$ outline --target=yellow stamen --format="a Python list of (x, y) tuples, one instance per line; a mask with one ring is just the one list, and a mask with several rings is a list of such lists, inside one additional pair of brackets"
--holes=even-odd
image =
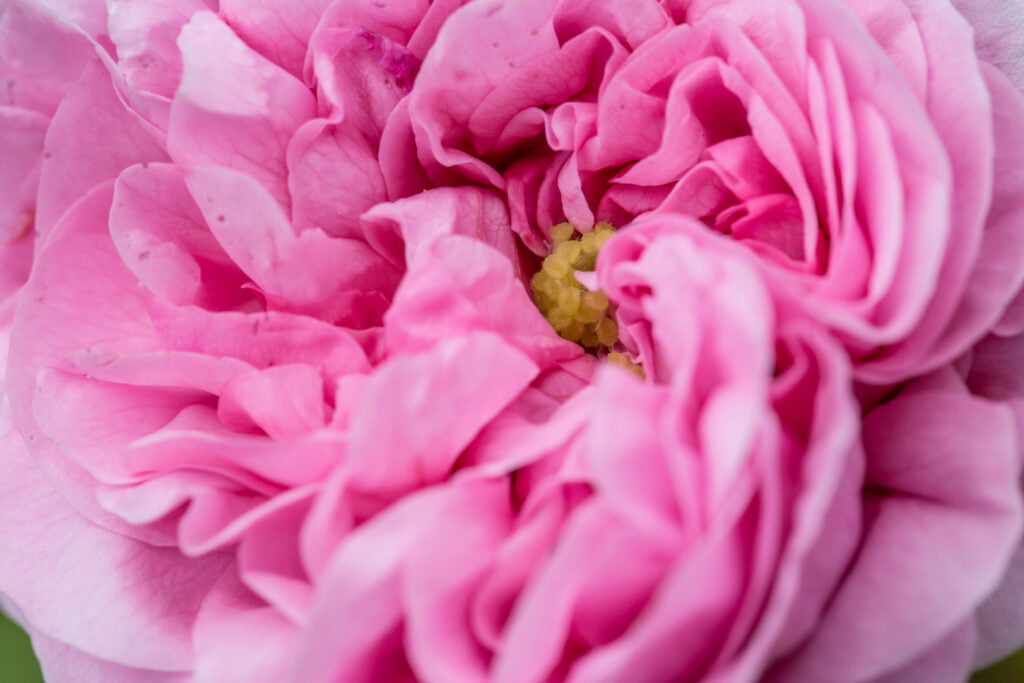
[(582, 252), (582, 247), (578, 241), (573, 240), (559, 244), (553, 253), (557, 256), (564, 259), (568, 262), (571, 263), (575, 262)]
[(556, 225), (551, 228), (551, 236), (553, 241), (556, 245), (567, 241), (571, 238), (574, 231), (574, 226), (568, 222), (563, 222)]
[(635, 374), (641, 379), (645, 379), (646, 375), (643, 369), (640, 365), (633, 363), (626, 354), (612, 351), (608, 354), (606, 358), (612, 364), (626, 368)]
[(570, 341), (578, 343), (580, 342), (585, 331), (585, 325), (578, 320), (574, 319), (565, 329), (560, 332), (561, 336)]
[(606, 222), (597, 223), (592, 231), (573, 238), (576, 231), (572, 223), (564, 222), (551, 227), (552, 251), (544, 260), (541, 268), (531, 279), (531, 289), (535, 303), (555, 330), (564, 338), (607, 357), (608, 361), (626, 367), (642, 378), (643, 369), (631, 362), (626, 354), (610, 349), (619, 342), (617, 324), (612, 315), (608, 298), (604, 292), (586, 289), (575, 277), (576, 271), (594, 271), (598, 253), (614, 232), (614, 228)]
[(583, 296), (583, 305), (589, 309), (597, 312), (602, 313), (608, 308), (608, 300), (606, 295), (600, 290), (587, 291)]
[(577, 313), (580, 308), (582, 298), (580, 290), (574, 287), (565, 287), (560, 292), (558, 298), (558, 306), (559, 310), (568, 315), (573, 316)]
[(596, 326), (596, 331), (599, 343), (605, 346), (611, 346), (618, 341), (618, 330), (616, 322), (607, 316), (598, 322)]
[(544, 271), (551, 277), (556, 280), (560, 280), (565, 276), (571, 273), (572, 268), (570, 263), (566, 260), (556, 255), (553, 255), (546, 258), (542, 266)]

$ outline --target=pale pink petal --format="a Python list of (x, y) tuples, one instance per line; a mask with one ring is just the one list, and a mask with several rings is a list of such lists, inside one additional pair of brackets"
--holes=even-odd
[(247, 589), (239, 580), (233, 565), (215, 586), (201, 607), (195, 625), (194, 637), (195, 653), (194, 683), (222, 683), (236, 680), (251, 683), (277, 683), (285, 679), (291, 652), (298, 634), (294, 626)]
[(252, 366), (236, 358), (216, 357), (186, 352), (126, 353), (91, 348), (70, 351), (44, 371), (57, 370), (78, 374), (92, 380), (143, 387), (150, 386), (199, 390), (213, 394), (220, 394), (228, 382), (241, 374), (252, 371)]
[(361, 240), (329, 236), (317, 228), (295, 234), (284, 212), (268, 191), (250, 176), (227, 168), (195, 167), (187, 170), (185, 180), (208, 225), (222, 247), (278, 309), (306, 312), (336, 323), (361, 328), (377, 324), (398, 279), (399, 272)]
[(323, 119), (316, 119), (305, 124), (297, 131), (288, 148), (289, 186), (293, 201), (293, 216), (296, 227), (302, 230), (316, 228), (338, 237), (359, 237), (359, 215), (388, 198), (372, 139), (368, 140), (343, 123), (339, 124)]
[(293, 491), (286, 505), (280, 505), (274, 511), (252, 522), (245, 530), (240, 542), (238, 552), (240, 576), (249, 587), (283, 615), (300, 625), (308, 618), (315, 591), (304, 569), (296, 531), (301, 529), (310, 512), (312, 499), (321, 487), (315, 486)]
[[(785, 424), (790, 437), (798, 440), (797, 453), (801, 471), (793, 495), (792, 523), (768, 597), (750, 637), (736, 657), (724, 670), (740, 678), (756, 677), (768, 661), (788, 652), (816, 629), (821, 611), (834, 591), (836, 577), (841, 576), (855, 550), (861, 534), (861, 490), (863, 482), (863, 457), (857, 439), (857, 408), (847, 390), (850, 372), (847, 360), (833, 341), (811, 325), (797, 323), (787, 327), (780, 345), (788, 359), (773, 391), (773, 407)], [(784, 471), (784, 459), (775, 464)]]
[[(168, 531), (167, 535), (177, 542), (181, 537), (177, 519), (171, 514), (183, 505), (212, 494), (222, 497), (220, 510), (242, 510), (226, 522), (222, 519), (216, 520), (220, 525), (216, 531), (221, 532), (226, 525), (260, 505), (264, 501), (243, 483), (233, 483), (220, 474), (201, 470), (181, 470), (152, 476), (138, 484), (102, 486), (97, 497), (104, 508), (136, 526), (160, 524), (162, 519)], [(265, 490), (256, 492), (270, 496), (277, 492), (275, 488), (252, 477), (252, 481)], [(204, 520), (206, 526), (211, 526), (210, 520)], [(208, 541), (208, 537), (203, 537), (202, 542)]]
[[(89, 63), (93, 54), (93, 48), (86, 39), (71, 27), (34, 2), (19, 0), (4, 3), (0, 10), (0, 77), (5, 85), (0, 100), (3, 105), (33, 110), (48, 117), (53, 115), (68, 89)], [(40, 45), (48, 46), (47, 50), (39, 50)]]
[(296, 76), (301, 77), (309, 39), (326, 7), (330, 4), (330, 0), (223, 0), (219, 3), (221, 15), (246, 43), (264, 56)]
[(525, 586), (540, 568), (556, 541), (569, 511), (573, 507), (571, 491), (572, 483), (561, 486), (548, 486), (546, 496), (530, 496), (530, 509), (524, 509), (517, 519), (515, 529), (511, 531), (502, 546), (495, 551), (490, 569), (478, 586), (470, 610), (472, 633), (480, 643), (495, 652), (502, 647), (504, 630)]
[(559, 32), (576, 33), (594, 26), (601, 27), (618, 38), (631, 49), (636, 49), (660, 31), (671, 26), (671, 19), (656, 0), (629, 0), (621, 3), (607, 4), (599, 0), (585, 0), (569, 4), (557, 18), (555, 26)]
[[(285, 158), (289, 138), (301, 124), (315, 115), (315, 99), (303, 83), (250, 48), (211, 12), (195, 13), (177, 38), (183, 60), (183, 77), (172, 103), (168, 133), (168, 151), (176, 162), (186, 164), (214, 164), (242, 171), (261, 182), (283, 208), (290, 206)], [(219, 55), (219, 59), (209, 60), (210, 53)]]
[(136, 668), (97, 658), (82, 651), (30, 629), (28, 633), (31, 637), (33, 652), (39, 661), (44, 680), (61, 681), (101, 681), (113, 683), (186, 683), (190, 678), (187, 672), (168, 672)]
[(978, 639), (973, 662), (976, 667), (987, 666), (1013, 653), (1024, 644), (1024, 546), (1019, 546), (1013, 556), (1000, 585), (979, 608), (975, 617), (978, 634)]
[(46, 137), (37, 207), (36, 224), (38, 233), (46, 235), (62, 215), (77, 199), (102, 182), (116, 178), (120, 171), (133, 164), (167, 160), (166, 154), (158, 143), (118, 99), (108, 73), (98, 62), (92, 62), (67, 94), (54, 117)]
[(110, 234), (123, 262), (136, 278), (156, 296), (175, 305), (193, 304), (216, 310), (240, 308), (253, 304), (254, 292), (244, 286), (250, 281), (220, 246), (185, 184), (186, 171), (180, 167), (164, 164), (151, 164), (127, 169), (118, 177), (110, 219)]
[(46, 7), (60, 17), (81, 29), (84, 33), (95, 39), (105, 37), (107, 30), (107, 14), (105, 0), (40, 0), (40, 4)]
[(869, 516), (862, 545), (851, 571), (821, 620), (811, 640), (782, 671), (790, 680), (819, 680), (823, 677), (870, 678), (885, 674), (909, 663), (963, 621), (997, 585), (1017, 543), (1020, 526), (1019, 464), (1012, 416), (1007, 408), (968, 396), (948, 374), (931, 379), (932, 383), (906, 389), (892, 401), (869, 413), (864, 425), (868, 485), (879, 489), (879, 495), (865, 494)]
[[(987, 84), (975, 61), (967, 56), (973, 53), (971, 28), (952, 8), (932, 3), (910, 2), (908, 8), (927, 61), (925, 68), (916, 68), (902, 59), (901, 47), (891, 48), (898, 65), (915, 77), (927, 76), (925, 104), (932, 122), (946, 149), (951, 163), (953, 190), (948, 211), (952, 228), (936, 287), (924, 316), (903, 348), (893, 353), (890, 365), (927, 348), (923, 370), (927, 370), (958, 355), (966, 345), (992, 324), (1020, 281), (1019, 267), (1012, 277), (988, 280), (988, 264), (979, 267), (983, 276), (978, 288), (969, 292), (966, 301), (960, 300), (960, 290), (974, 278), (971, 273), (975, 260), (992, 261), (994, 254), (982, 252), (984, 241), (1004, 241), (1003, 235), (990, 236), (985, 215), (995, 182), (1003, 182), (995, 174), (992, 112), (995, 104), (1019, 113), (1024, 103), (1019, 94), (990, 101)], [(1003, 131), (997, 131), (999, 144), (1010, 144), (1006, 134), (1013, 128), (1004, 124)], [(908, 245), (907, 252), (916, 255), (920, 250)], [(883, 369), (888, 361), (880, 360), (877, 365)], [(1015, 260), (1010, 252), (1006, 261)], [(1013, 119), (1020, 114), (1008, 113)]]
[(971, 658), (975, 648), (975, 629), (973, 621), (969, 620), (953, 629), (951, 633), (936, 642), (931, 648), (908, 664), (875, 680), (879, 683), (961, 683), (972, 669)]
[(279, 484), (289, 488), (320, 480), (339, 463), (344, 453), (344, 435), (325, 432), (299, 435), (288, 439), (270, 440), (256, 435), (235, 433), (220, 427), (215, 412), (200, 405), (192, 405), (182, 411), (164, 427), (136, 440), (123, 455), (124, 462), (118, 463), (128, 479), (148, 478), (149, 473), (187, 467), (221, 473), (228, 479), (251, 485), (257, 490)]
[[(674, 680), (694, 676), (722, 636), (742, 590), (738, 543), (731, 539), (722, 543), (701, 542), (700, 547), (688, 546), (685, 560), (669, 566), (665, 547), (641, 531), (625, 523), (603, 506), (595, 505), (580, 511), (563, 531), (551, 559), (521, 598), (510, 622), (506, 639), (495, 666), (496, 681), (544, 681), (557, 663), (566, 638), (575, 602), (583, 603), (583, 594), (587, 589), (607, 593), (618, 581), (629, 580), (625, 593), (617, 596), (616, 608), (635, 613), (650, 596), (652, 579), (672, 565), (673, 576), (658, 588), (656, 601), (643, 610), (642, 622), (629, 629), (625, 635), (579, 661), (570, 680), (614, 681), (627, 677)], [(588, 600), (595, 610), (599, 604), (595, 595)], [(692, 591), (693, 585), (701, 585), (701, 591)], [(624, 556), (636, 561), (620, 562)]]
[[(998, 588), (980, 607), (976, 616), (978, 631), (978, 641), (975, 664), (980, 666), (992, 663), (1010, 654), (1024, 644), (1024, 546), (1018, 546)], [(973, 393), (1010, 405), (1016, 417), (1019, 447), (1024, 450), (1024, 339), (1018, 336), (1009, 338), (990, 336), (972, 349), (967, 383)]]
[(193, 13), (209, 8), (202, 0), (159, 0), (142, 3), (125, 0), (110, 0), (108, 4), (110, 37), (117, 50), (117, 63), (125, 78), (135, 87), (169, 101), (174, 94), (180, 82), (182, 71), (182, 57), (177, 45), (177, 37)]
[(1024, 91), (1024, 63), (1021, 52), (1021, 30), (1024, 25), (1024, 5), (1015, 0), (952, 0), (952, 4), (970, 23), (974, 30), (974, 43), (979, 56), (1004, 72), (1016, 86), (1018, 90)]
[(227, 558), (188, 559), (172, 548), (159, 548), (115, 534), (93, 524), (68, 505), (34, 466), (17, 432), (11, 430), (4, 405), (1, 467), (3, 532), (0, 536), (0, 572), (5, 593), (37, 631), (94, 657), (122, 665), (168, 671), (187, 670), (191, 667), (191, 627), (203, 598), (228, 565)]
[(995, 165), (996, 181), (980, 253), (962, 308), (977, 315), (987, 315), (988, 311), (1004, 304), (1006, 295), (1016, 295), (1003, 312), (1003, 318), (993, 327), (997, 334), (1018, 334), (1024, 331), (1024, 294), (1020, 292), (1022, 251), (1020, 225), (1024, 217), (1024, 173), (1020, 145), (1013, 141), (1022, 139), (1019, 124), (1024, 112), (1024, 97), (1021, 92), (1011, 87), (1003, 77), (990, 68), (983, 70), (993, 99), (994, 121), (998, 143), (995, 150)]
[(361, 681), (414, 679), (402, 652), (400, 627), (402, 623), (402, 568), (406, 555), (416, 541), (420, 528), (444, 502), (444, 489), (433, 488), (405, 498), (348, 535), (330, 559), (319, 581), (316, 599), (306, 628), (296, 651), (291, 678), (312, 683), (328, 683), (339, 680)]
[(409, 97), (399, 102), (389, 118), (382, 133), (379, 152), (380, 171), (383, 176), (389, 199), (396, 200), (405, 197), (411, 197), (428, 187), (426, 177), (417, 159), (415, 138), (411, 125), (409, 110)]
[(387, 498), (409, 492), (414, 488), (443, 480), (463, 450), (482, 428), (528, 385), (537, 374), (537, 366), (522, 353), (493, 333), (478, 333), (440, 341), (430, 350), (419, 354), (395, 358), (379, 368), (367, 382), (351, 420), (349, 429), (347, 463), (352, 472), (351, 486), (369, 495)]
[(282, 365), (237, 375), (221, 389), (218, 413), (221, 421), (236, 428), (248, 424), (263, 430), (270, 438), (275, 438), (304, 433), (325, 426), (325, 409), (323, 380), (318, 370), (308, 365)]
[(418, 677), (424, 680), (487, 681), (488, 658), (486, 651), (473, 637), (467, 623), (476, 588), (492, 565), (495, 551), (511, 530), (512, 514), (507, 480), (464, 480), (450, 484), (443, 502), (425, 523), (409, 551), (402, 589), (406, 612), (406, 635), (409, 659)]
[(32, 232), (34, 224), (35, 194), (43, 148), (43, 141), (49, 121), (41, 114), (28, 110), (9, 107), (0, 107), (0, 155), (5, 160), (0, 170), (0, 244), (6, 245)]
[[(490, 166), (460, 148), (470, 144), (467, 126), (476, 109), (496, 85), (515, 73), (517, 67), (546, 52), (556, 51), (558, 43), (551, 23), (554, 9), (548, 3), (530, 2), (513, 9), (503, 3), (485, 0), (452, 15), (439, 33), (436, 44), (425, 60), (410, 100), (410, 110), (421, 158), (432, 180), (442, 183), (453, 175), (445, 169), (452, 168), (476, 181), (504, 187), (502, 177)], [(550, 87), (565, 90), (564, 80), (549, 74), (547, 81)], [(452, 73), (462, 74), (454, 88), (449, 81)], [(522, 109), (528, 108), (533, 102), (521, 102)], [(488, 59), (486, 67), (480, 62)]]
[(423, 247), (395, 295), (395, 299), (386, 316), (386, 344), (393, 351), (410, 351), (426, 348), (454, 333), (461, 334), (483, 331), (499, 333), (545, 368), (579, 357), (580, 349), (557, 336), (530, 299), (525, 288), (514, 276), (510, 263), (493, 249), (466, 237), (452, 236)]
[[(84, 347), (113, 345), (122, 352), (145, 352), (164, 348), (146, 317), (145, 307), (134, 279), (124, 267), (106, 236), (113, 183), (107, 183), (98, 187), (75, 204), (55, 230), (49, 245), (36, 262), (31, 279), (21, 293), (22, 297), (46, 302), (45, 306), (19, 308), (11, 333), (10, 370), (4, 382), (18, 429), (28, 441), (36, 462), (66, 499), (90, 518), (132, 536), (150, 537), (148, 530), (127, 526), (97, 506), (93, 496), (95, 481), (39, 432), (32, 413), (36, 369), (51, 364), (70, 351)], [(69, 277), (76, 287), (65, 287)]]
[(195, 307), (174, 307), (151, 302), (150, 316), (166, 350), (192, 351), (213, 356), (230, 356), (243, 360), (256, 367), (265, 368), (281, 364), (300, 363), (309, 364), (319, 368), (332, 392), (335, 380), (348, 374), (366, 372), (370, 367), (365, 351), (354, 337), (343, 329), (308, 317), (278, 312), (255, 313), (229, 312), (214, 313)]
[(418, 59), (422, 59), (433, 44), (439, 31), (451, 13), (466, 3), (466, 0), (409, 0), (399, 3), (367, 3), (362, 0), (333, 0), (321, 17), (320, 28), (327, 29), (340, 26), (357, 27), (407, 46)]
[[(263, 494), (254, 491), (254, 487), (246, 487), (233, 490), (222, 484), (193, 489), (190, 505), (181, 518), (178, 530), (179, 545), (183, 551), (191, 556), (198, 556), (239, 547), (249, 539), (250, 532), (272, 526), (276, 520), (282, 517), (287, 519), (289, 511), (305, 507), (309, 498), (315, 491), (315, 486), (297, 486), (276, 494), (272, 492)], [(283, 614), (295, 617), (295, 610), (285, 609)], [(288, 544), (274, 543), (279, 549), (286, 549)], [(262, 534), (259, 530), (255, 543)], [(259, 587), (254, 581), (253, 588)]]
[(424, 258), (419, 253), (446, 235), (464, 235), (493, 248), (513, 263), (519, 271), (514, 242), (508, 230), (507, 210), (497, 194), (474, 188), (439, 188), (390, 203), (376, 206), (363, 217), (362, 229), (369, 244), (396, 265), (409, 266)]
[(0, 245), (0, 323), (9, 324), (13, 316), (17, 300), (15, 295), (28, 279), (31, 268), (34, 244), (34, 235), (28, 233), (13, 241)]

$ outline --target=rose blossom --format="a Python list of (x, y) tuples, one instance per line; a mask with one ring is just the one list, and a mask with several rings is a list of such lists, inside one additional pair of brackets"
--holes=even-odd
[[(809, 680), (954, 680), (1022, 642), (1016, 570), (1003, 576), (1021, 534), (1019, 382), (999, 368), (1019, 355), (1019, 339), (984, 333), (1019, 334), (1020, 253), (1017, 149), (1022, 97), (1002, 73), (976, 58), (967, 22), (945, 4), (833, 2), (470, 2), (251, 2), (53, 3), (53, 11), (19, 0), (1, 6), (0, 59), (16, 86), (0, 142), (16, 152), (4, 172), (26, 180), (0, 197), (12, 269), (1, 295), (20, 287), (35, 237), (33, 273), (4, 318), (5, 396), (1, 403), (0, 584), (4, 606), (28, 627), (48, 677), (60, 680)], [(581, 348), (551, 329), (556, 313), (529, 278), (583, 243), (598, 263), (559, 279), (570, 311), (594, 310), (600, 343)], [(1005, 41), (988, 32), (978, 38), (979, 54), (1015, 76)], [(621, 228), (602, 248), (591, 231), (603, 219)], [(64, 37), (37, 68), (38, 42)]]
[(601, 219), (620, 225), (646, 211), (671, 211), (697, 217), (758, 253), (777, 276), (798, 290), (814, 316), (831, 327), (857, 360), (858, 377), (875, 382), (898, 380), (950, 361), (994, 324), (1022, 281), (1020, 144), (1024, 104), (1005, 76), (976, 58), (969, 24), (946, 3), (827, 1), (636, 2), (626, 6), (587, 1), (557, 2), (474, 2), (444, 26), (440, 46), (425, 61), (407, 107), (417, 158), (429, 183), (476, 182), (494, 186), (508, 193), (514, 228), (529, 248), (543, 252), (546, 227), (565, 218), (585, 230)]

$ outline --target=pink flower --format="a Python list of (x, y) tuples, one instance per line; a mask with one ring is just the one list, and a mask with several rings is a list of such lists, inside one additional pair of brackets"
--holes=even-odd
[[(445, 487), (410, 497), (353, 533), (352, 542), (327, 564), (301, 653), (300, 680), (373, 680), (407, 666), (422, 680), (688, 680), (711, 676), (750, 681), (807, 637), (858, 541), (862, 458), (857, 436), (857, 408), (847, 389), (849, 368), (842, 350), (816, 327), (777, 309), (751, 261), (741, 251), (704, 233), (698, 224), (677, 220), (638, 223), (607, 245), (598, 275), (622, 316), (636, 319), (654, 356), (643, 364), (655, 381), (644, 383), (617, 367), (601, 367), (592, 383), (538, 423), (548, 401), (537, 387), (523, 394), (518, 405), (491, 424), (467, 454), (472, 465)], [(370, 547), (398, 550), (386, 564), (365, 565)], [(357, 613), (371, 621), (349, 625), (347, 615)], [(1014, 495), (1012, 480), (1000, 487)]]
[[(231, 1), (10, 2), (0, 4), (1, 121), (0, 270), (0, 597), (30, 632), (48, 677), (59, 680), (327, 681), (952, 680), (1020, 645), (1022, 383), (1001, 369), (1019, 356), (1022, 269), (1019, 74), (1004, 38), (985, 31), (973, 44), (969, 24), (951, 7), (920, 2), (501, 2)], [(979, 25), (994, 22), (991, 7), (971, 3), (962, 11)]]
[(585, 230), (601, 219), (620, 225), (647, 211), (678, 212), (698, 218), (759, 254), (773, 273), (800, 293), (811, 314), (834, 330), (857, 362), (857, 377), (874, 382), (899, 380), (947, 363), (994, 325), (1022, 282), (1020, 148), (1024, 102), (1005, 77), (975, 56), (970, 25), (947, 4), (896, 1), (670, 2), (640, 1), (627, 6), (581, 0), (561, 3), (478, 1), (451, 18), (425, 61), (409, 102), (410, 126), (428, 183), (474, 182), (493, 186), (508, 193), (514, 229), (534, 252), (544, 251), (546, 227), (565, 218)]

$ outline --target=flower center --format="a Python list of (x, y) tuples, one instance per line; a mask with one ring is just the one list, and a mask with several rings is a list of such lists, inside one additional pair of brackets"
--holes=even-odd
[(571, 223), (563, 222), (551, 227), (552, 251), (544, 260), (541, 269), (531, 278), (531, 291), (536, 305), (559, 335), (568, 340), (579, 344), (589, 351), (603, 355), (608, 361), (628, 368), (643, 378), (643, 369), (631, 362), (626, 354), (611, 348), (619, 342), (618, 326), (611, 314), (607, 297), (601, 290), (589, 290), (575, 278), (577, 271), (594, 271), (598, 253), (615, 231), (614, 227), (606, 222), (599, 222), (590, 233), (579, 234)]

